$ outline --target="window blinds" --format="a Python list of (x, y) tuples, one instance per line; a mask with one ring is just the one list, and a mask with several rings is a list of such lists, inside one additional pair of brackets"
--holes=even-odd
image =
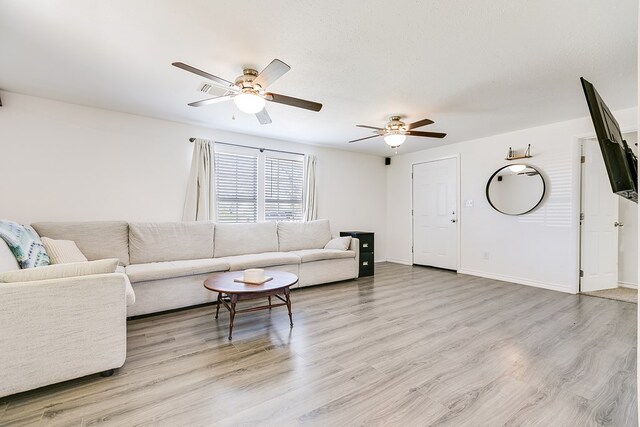
[(216, 152), (215, 157), (216, 199), (217, 222), (234, 222), (238, 223), (257, 222), (258, 216), (258, 157), (250, 155)]
[(303, 196), (304, 174), (304, 164), (303, 160), (293, 160), (266, 156), (265, 161), (265, 221), (295, 221), (303, 219)]

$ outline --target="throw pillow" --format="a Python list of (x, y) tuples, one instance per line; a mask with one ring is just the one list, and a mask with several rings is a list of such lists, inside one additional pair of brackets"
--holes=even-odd
[(74, 241), (68, 240), (56, 240), (46, 237), (42, 237), (42, 242), (44, 245), (50, 260), (50, 264), (59, 264), (79, 262), (84, 262), (89, 261), (79, 249)]
[(348, 249), (351, 243), (352, 236), (345, 236), (341, 237), (335, 238), (331, 240), (325, 245), (324, 249), (344, 250), (342, 251), (344, 251)]
[(53, 265), (43, 267), (4, 272), (0, 274), (0, 282), (8, 283), (55, 279), (83, 276), (89, 275), (114, 273), (118, 265), (118, 259), (101, 260), (73, 263)]
[(22, 269), (35, 267), (46, 266), (49, 264), (49, 258), (45, 249), (37, 233), (31, 227), (21, 225), (11, 221), (4, 221), (0, 220), (0, 237), (6, 242)]

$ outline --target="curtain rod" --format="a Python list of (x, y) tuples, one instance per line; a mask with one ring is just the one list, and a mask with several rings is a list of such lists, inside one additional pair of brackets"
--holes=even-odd
[[(300, 155), (304, 156), (305, 154), (303, 153), (287, 151), (264, 148), (262, 148), (254, 147), (237, 144), (221, 142), (214, 141), (215, 144), (218, 144), (238, 147), (258, 150), (261, 152), (268, 151), (287, 154)], [(189, 137), (189, 142), (193, 142), (197, 139), (193, 137), (192, 137), (190, 139)]]

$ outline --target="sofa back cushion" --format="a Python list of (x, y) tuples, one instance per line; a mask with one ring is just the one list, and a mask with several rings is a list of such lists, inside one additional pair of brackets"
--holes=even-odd
[(331, 239), (330, 225), (329, 220), (317, 220), (313, 221), (300, 223), (298, 222), (282, 222), (278, 223), (279, 251), (292, 251), (306, 249), (322, 249)]
[(166, 222), (164, 223), (129, 223), (129, 248), (131, 264), (141, 264), (145, 263), (212, 258), (214, 253), (214, 222)]
[(43, 222), (31, 224), (40, 236), (58, 240), (73, 240), (89, 261), (94, 260), (116, 258), (124, 265), (129, 265), (128, 223), (124, 221), (93, 221), (89, 222)]
[(0, 273), (3, 272), (16, 270), (20, 270), (20, 267), (14, 255), (4, 240), (0, 238)]
[(219, 223), (215, 224), (215, 258), (219, 257), (270, 252), (278, 252), (277, 224), (273, 222), (260, 223), (227, 224)]

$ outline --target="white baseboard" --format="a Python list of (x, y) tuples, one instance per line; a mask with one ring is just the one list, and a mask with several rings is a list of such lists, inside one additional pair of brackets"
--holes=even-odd
[(633, 283), (625, 282), (618, 282), (618, 286), (621, 287), (634, 289), (638, 289), (638, 285)]
[[(576, 294), (577, 290), (567, 288), (566, 286), (550, 283), (541, 282), (523, 278), (497, 274), (469, 269), (461, 269), (457, 271), (460, 274), (464, 274), (492, 279), (535, 287), (572, 294)], [(376, 263), (387, 262), (410, 266), (413, 265), (410, 261), (392, 258), (383, 259), (374, 261)], [(620, 282), (620, 286), (637, 288), (637, 285), (624, 283)]]
[(520, 284), (535, 287), (557, 291), (566, 293), (575, 294), (578, 292), (573, 289), (569, 289), (565, 286), (555, 284), (536, 281), (522, 278), (503, 275), (467, 269), (460, 269), (457, 273), (482, 277), (497, 280)]
[(409, 266), (413, 264), (409, 261), (396, 259), (391, 258), (387, 258), (385, 262), (389, 262), (403, 265), (407, 265)]

